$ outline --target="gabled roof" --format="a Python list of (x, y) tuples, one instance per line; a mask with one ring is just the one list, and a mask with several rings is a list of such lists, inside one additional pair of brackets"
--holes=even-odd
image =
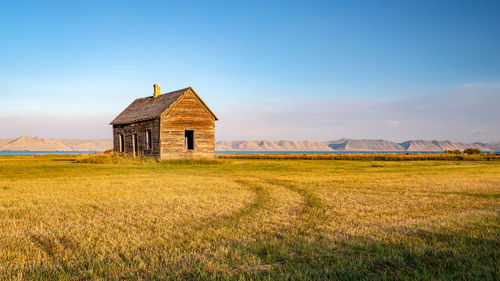
[(201, 99), (191, 87), (163, 94), (155, 98), (149, 97), (141, 98), (137, 99), (116, 117), (110, 124), (113, 125), (120, 125), (129, 124), (141, 121), (151, 120), (161, 115), (165, 111), (175, 105), (182, 95), (190, 91), (194, 94), (213, 116), (217, 121), (218, 119), (215, 115)]

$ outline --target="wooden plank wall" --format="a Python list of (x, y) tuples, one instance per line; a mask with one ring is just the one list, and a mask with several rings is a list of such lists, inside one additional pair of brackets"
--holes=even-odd
[[(122, 134), (124, 137), (124, 153), (132, 153), (133, 151), (132, 144), (133, 146), (132, 137), (133, 134), (137, 134), (138, 140), (138, 155), (152, 156), (156, 157), (160, 157), (160, 120), (158, 117), (157, 119), (125, 125), (113, 125), (113, 141), (114, 151), (119, 152), (119, 134)], [(152, 136), (152, 150), (147, 150), (146, 143), (146, 130), (151, 130)]]
[[(181, 98), (171, 111), (163, 113), (161, 117), (161, 159), (192, 158), (206, 158), (213, 159), (215, 147), (215, 121), (213, 116), (192, 92), (187, 92)], [(194, 130), (194, 150), (185, 150), (185, 130)]]

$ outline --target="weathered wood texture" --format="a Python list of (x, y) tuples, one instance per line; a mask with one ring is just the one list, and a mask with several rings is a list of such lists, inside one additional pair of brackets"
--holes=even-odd
[[(215, 142), (215, 118), (193, 92), (188, 91), (168, 110), (161, 115), (160, 136), (161, 147), (160, 156), (163, 159), (167, 159), (182, 158), (186, 159), (195, 158), (214, 158)], [(194, 150), (187, 150), (185, 146), (185, 130), (194, 130)]]
[[(120, 148), (119, 139), (119, 135), (122, 134), (124, 138), (124, 153), (133, 153), (133, 143), (132, 139), (134, 134), (137, 134), (137, 150), (136, 155), (142, 155), (149, 156), (160, 157), (160, 119), (158, 118), (153, 120), (134, 123), (126, 125), (113, 125), (113, 140), (114, 150), (118, 152)], [(146, 130), (151, 130), (152, 149), (149, 150), (146, 145)]]
[[(137, 99), (113, 121), (113, 142), (115, 151), (120, 151), (120, 135), (124, 136), (124, 153), (134, 153), (133, 136), (137, 133), (137, 148), (136, 155), (144, 155), (164, 159), (171, 159), (214, 158), (215, 144), (215, 123), (216, 117), (197, 95), (191, 87), (154, 97)], [(194, 149), (190, 150), (186, 147), (185, 130), (192, 130), (194, 134)], [(152, 136), (152, 149), (147, 149), (146, 133), (150, 129)], [(156, 118), (148, 121), (141, 121), (147, 118)]]

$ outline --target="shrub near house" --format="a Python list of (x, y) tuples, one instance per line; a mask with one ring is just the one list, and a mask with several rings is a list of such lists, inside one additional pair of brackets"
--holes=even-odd
[(479, 149), (475, 148), (468, 148), (464, 150), (464, 153), (467, 154), (480, 154), (483, 152)]

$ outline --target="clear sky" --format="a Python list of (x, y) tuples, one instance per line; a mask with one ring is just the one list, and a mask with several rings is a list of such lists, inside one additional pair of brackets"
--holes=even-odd
[(0, 7), (0, 139), (25, 135), (52, 138), (112, 138), (109, 122), (136, 98), (152, 95), (152, 85), (157, 82), (165, 93), (191, 85), (220, 118), (216, 125), (216, 138), (220, 140), (253, 139), (328, 140), (342, 138), (383, 138), (395, 141), (411, 139), (447, 139), (459, 141), (499, 141), (500, 134), (500, 1), (197, 1), (18, 1), (2, 0)]

